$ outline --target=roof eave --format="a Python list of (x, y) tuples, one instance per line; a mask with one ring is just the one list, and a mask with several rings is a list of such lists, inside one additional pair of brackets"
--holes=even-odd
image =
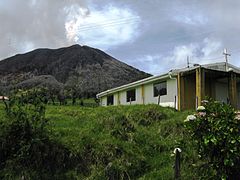
[[(116, 93), (114, 92), (122, 91), (128, 89), (132, 89), (130, 88), (136, 87), (141, 85), (150, 83), (158, 80), (162, 80), (165, 79), (170, 78), (169, 75), (169, 73), (164, 74), (159, 76), (152, 76), (148, 78), (147, 78), (137, 81), (127, 84), (111, 89), (107, 90), (96, 95), (98, 99), (99, 98), (110, 94)], [(176, 75), (172, 75), (173, 77)]]

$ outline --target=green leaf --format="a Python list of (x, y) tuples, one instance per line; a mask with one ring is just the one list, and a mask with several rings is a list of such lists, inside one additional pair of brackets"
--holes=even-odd
[(204, 140), (204, 144), (206, 145), (210, 142), (209, 141), (206, 137)]

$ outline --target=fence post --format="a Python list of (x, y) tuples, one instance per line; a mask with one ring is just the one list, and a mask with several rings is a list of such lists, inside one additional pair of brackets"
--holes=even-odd
[(196, 105), (195, 109), (197, 110), (198, 106), (198, 96), (196, 96), (196, 102), (195, 107)]
[(159, 92), (158, 101), (158, 106), (160, 103), (160, 94)]
[(174, 150), (175, 158), (174, 173), (174, 179), (176, 180), (180, 180), (180, 157), (181, 149), (179, 148), (175, 148)]
[(174, 101), (174, 108), (177, 109), (177, 98), (175, 94)]

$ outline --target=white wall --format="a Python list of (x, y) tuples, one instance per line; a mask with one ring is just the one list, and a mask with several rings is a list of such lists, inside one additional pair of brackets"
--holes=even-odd
[[(178, 104), (175, 101), (175, 95), (177, 100), (177, 80), (175, 79), (168, 79), (167, 82), (167, 95), (164, 95), (160, 97), (160, 105), (165, 106), (175, 107), (175, 103)], [(144, 104), (157, 104), (158, 102), (158, 97), (154, 97), (153, 92), (153, 85), (155, 82), (152, 83), (144, 85)], [(130, 105), (130, 102), (127, 102), (126, 99), (126, 91), (128, 90), (125, 90), (114, 94), (114, 105), (118, 105), (118, 93), (119, 93), (120, 100), (120, 104), (123, 105)], [(132, 101), (131, 104), (143, 104), (142, 92), (142, 88), (141, 86), (137, 86), (136, 89), (136, 101)], [(101, 102), (99, 103), (103, 106), (106, 106), (107, 104), (107, 100), (106, 96), (105, 96), (101, 98)], [(155, 81), (158, 82), (160, 81)]]
[[(175, 79), (170, 79), (168, 80), (167, 81), (167, 95), (164, 95), (160, 97), (160, 105), (165, 106), (167, 106), (174, 107), (175, 95), (177, 98), (177, 80)], [(149, 104), (152, 103), (157, 104), (158, 102), (158, 97), (154, 97), (153, 87), (153, 83), (151, 84), (145, 85), (145, 104)]]
[(114, 105), (118, 105), (118, 93), (115, 93), (114, 96)]
[[(136, 90), (136, 99), (135, 101), (127, 102), (127, 99), (126, 94), (127, 90), (125, 91), (121, 91), (120, 94), (120, 104), (123, 105), (138, 104), (142, 104), (142, 97), (141, 93), (142, 94), (141, 90), (141, 86), (139, 86), (135, 88)], [(130, 90), (133, 88), (129, 89)]]
[(105, 97), (101, 97), (100, 100), (100, 105), (103, 106), (107, 106), (107, 96), (103, 96)]

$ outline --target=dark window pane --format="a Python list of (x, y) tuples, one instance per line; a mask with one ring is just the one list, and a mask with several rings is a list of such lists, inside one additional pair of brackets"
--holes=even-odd
[(152, 86), (154, 86), (153, 90), (154, 88), (154, 97), (156, 97), (160, 95), (160, 96), (165, 95), (167, 95), (167, 84), (165, 80), (164, 82), (156, 83)]
[(107, 97), (107, 105), (114, 105), (114, 96), (112, 95), (108, 96)]
[(134, 89), (127, 91), (127, 102), (134, 101), (136, 100), (136, 90)]

